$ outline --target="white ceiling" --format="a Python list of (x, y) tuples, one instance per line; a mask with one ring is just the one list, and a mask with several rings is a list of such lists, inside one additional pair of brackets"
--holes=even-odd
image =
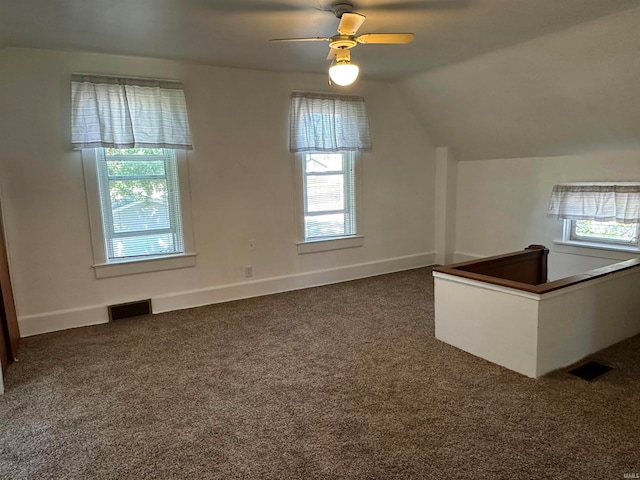
[[(319, 73), (326, 72), (328, 64), (325, 59), (328, 47), (325, 42), (303, 43), (269, 43), (269, 38), (330, 36), (334, 34), (339, 20), (329, 11), (334, 2), (327, 0), (0, 0), (0, 46), (76, 50), (173, 59), (212, 65), (266, 70)], [(415, 32), (415, 41), (408, 45), (358, 45), (352, 52), (352, 58), (369, 78), (394, 79), (453, 63), (541, 36), (640, 5), (640, 0), (431, 0), (413, 1), (391, 0), (354, 0), (355, 10), (368, 18), (358, 33)]]

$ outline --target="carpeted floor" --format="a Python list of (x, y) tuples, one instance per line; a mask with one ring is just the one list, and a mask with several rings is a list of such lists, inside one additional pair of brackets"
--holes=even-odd
[(13, 479), (568, 479), (621, 479), (640, 472), (640, 337), (635, 337), (593, 356), (616, 368), (592, 383), (558, 371), (535, 381), (443, 344), (434, 338), (432, 282), (429, 269), (419, 269), (340, 284), (128, 320), (23, 339), (20, 361), (8, 370), (5, 395), (0, 398), (0, 478)]

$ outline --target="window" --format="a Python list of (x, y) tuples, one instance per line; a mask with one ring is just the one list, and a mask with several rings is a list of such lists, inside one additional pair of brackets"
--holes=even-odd
[(640, 216), (640, 182), (573, 182), (554, 185), (547, 212), (547, 217), (564, 220), (562, 243), (595, 249), (619, 250), (627, 252), (637, 252), (639, 244), (638, 239)]
[(357, 199), (359, 175), (359, 152), (372, 150), (366, 106), (363, 97), (304, 92), (293, 92), (291, 96), (290, 119), (289, 151), (296, 154), (297, 189), (299, 194), (299, 232), (298, 253), (307, 253), (362, 246), (365, 238), (360, 234), (357, 224), (359, 203)]
[(186, 100), (183, 87), (180, 81), (81, 74), (73, 74), (71, 78), (71, 143), (74, 149), (82, 151), (83, 166), (96, 278), (100, 278), (178, 268), (196, 265), (190, 220), (189, 187), (185, 150), (193, 149), (188, 122)]
[(100, 148), (97, 152), (97, 167), (102, 221), (107, 261), (112, 262), (128, 259), (145, 258), (162, 255), (184, 253), (179, 187), (176, 160), (172, 150), (152, 148), (136, 149), (124, 149)]
[(304, 239), (309, 240), (356, 235), (355, 186), (353, 156), (350, 152), (340, 152), (338, 153), (303, 153), (304, 223)]
[(82, 151), (96, 275), (99, 278), (194, 266), (193, 239), (191, 232), (188, 175), (185, 151), (157, 148), (139, 148), (129, 149), (95, 148)]
[(338, 152), (334, 153), (318, 152), (306, 152), (296, 155), (296, 167), (299, 212), (298, 216), (299, 232), (298, 253), (309, 253), (362, 246), (365, 238), (360, 234), (358, 227), (358, 192), (359, 162), (355, 152)]
[(638, 248), (638, 236), (639, 224), (629, 223), (622, 223), (614, 221), (578, 220), (565, 220), (565, 230), (564, 239), (570, 241), (588, 244), (613, 247), (617, 246)]

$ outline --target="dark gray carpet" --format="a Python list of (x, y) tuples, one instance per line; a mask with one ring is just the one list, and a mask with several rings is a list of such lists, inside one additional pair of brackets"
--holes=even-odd
[(431, 270), (420, 269), (363, 280), (129, 320), (23, 339), (20, 361), (8, 370), (5, 395), (0, 398), (0, 478), (22, 479), (623, 479), (625, 474), (640, 473), (640, 337), (635, 337), (593, 356), (615, 369), (591, 383), (558, 371), (535, 381), (443, 344), (434, 338)]

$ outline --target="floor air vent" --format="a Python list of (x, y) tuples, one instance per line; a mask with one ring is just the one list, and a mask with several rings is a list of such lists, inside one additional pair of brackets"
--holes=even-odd
[(589, 361), (567, 372), (585, 380), (590, 381), (594, 380), (598, 378), (604, 374), (612, 370), (612, 367), (593, 361)]
[(151, 314), (151, 299), (144, 300), (108, 306), (109, 319), (110, 321), (128, 318), (142, 315)]

